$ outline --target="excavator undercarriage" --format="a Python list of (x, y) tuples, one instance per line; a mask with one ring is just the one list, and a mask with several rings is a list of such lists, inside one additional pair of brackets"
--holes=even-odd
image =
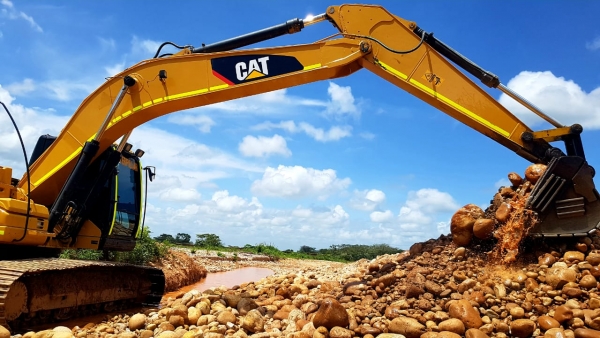
[(22, 329), (42, 324), (64, 320), (78, 316), (116, 310), (126, 307), (139, 306), (158, 307), (164, 291), (165, 281), (163, 272), (156, 268), (109, 262), (49, 258), (14, 261), (0, 261), (0, 325), (8, 326), (12, 329)]

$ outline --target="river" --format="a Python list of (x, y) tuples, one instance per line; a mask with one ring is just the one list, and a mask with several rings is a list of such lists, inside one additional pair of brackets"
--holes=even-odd
[(228, 288), (248, 282), (257, 281), (274, 273), (272, 270), (265, 268), (249, 267), (245, 267), (234, 270), (222, 272), (208, 273), (206, 278), (194, 284), (183, 287), (179, 290), (167, 293), (163, 296), (163, 300), (165, 300), (169, 297), (173, 297), (182, 291), (187, 292), (193, 290), (203, 291), (213, 287), (224, 286)]

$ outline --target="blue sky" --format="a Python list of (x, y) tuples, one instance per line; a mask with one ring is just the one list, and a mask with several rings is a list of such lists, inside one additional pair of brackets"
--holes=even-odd
[[(157, 166), (157, 179), (149, 187), (147, 222), (154, 234), (183, 232), (191, 234), (216, 233), (227, 245), (270, 243), (282, 249), (297, 249), (304, 244), (322, 249), (333, 244), (366, 244), (385, 243), (406, 249), (414, 242), (427, 240), (449, 232), (448, 222), (455, 209), (472, 202), (485, 208), (500, 185), (506, 184), (509, 171), (523, 173), (528, 163), (507, 149), (363, 69), (349, 77), (297, 87), (164, 116), (137, 128), (131, 140), (135, 147), (145, 149), (144, 164)], [(158, 45), (165, 41), (199, 46), (323, 11), (333, 3), (317, 1), (280, 2), (258, 1), (140, 1), (56, 2), (0, 0), (0, 99), (11, 107), (31, 152), (39, 134), (57, 134), (81, 101), (109, 76), (153, 55)], [(596, 23), (600, 2), (538, 2), (492, 1), (429, 2), (381, 1), (381, 5), (400, 17), (417, 22), (420, 26), (488, 70), (563, 124), (581, 123), (584, 127), (583, 140), (588, 160), (594, 167), (600, 160), (596, 145), (600, 140), (600, 32)], [(5, 116), (0, 113), (0, 165), (13, 167), (18, 178), (24, 169), (16, 135)], [(264, 42), (254, 47), (310, 43), (336, 32), (329, 23), (309, 26), (300, 33)], [(492, 89), (491, 94), (535, 130), (548, 128), (541, 120)]]

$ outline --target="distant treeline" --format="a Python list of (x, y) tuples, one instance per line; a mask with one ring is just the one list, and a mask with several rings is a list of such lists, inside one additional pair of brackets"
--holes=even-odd
[(293, 258), (316, 259), (333, 261), (350, 262), (362, 259), (372, 259), (380, 255), (401, 253), (403, 250), (392, 247), (386, 244), (362, 245), (354, 245), (348, 244), (332, 245), (328, 248), (324, 249), (318, 249), (305, 245), (301, 246), (297, 251), (291, 250), (281, 250), (270, 244), (263, 244), (253, 245), (247, 244), (243, 247), (238, 247), (224, 246), (218, 235), (212, 234), (197, 234), (195, 242), (191, 242), (191, 235), (183, 233), (179, 233), (174, 237), (168, 234), (162, 234), (154, 238), (156, 241), (178, 245), (193, 246), (192, 250), (204, 249), (231, 252), (242, 252), (267, 255), (273, 258)]

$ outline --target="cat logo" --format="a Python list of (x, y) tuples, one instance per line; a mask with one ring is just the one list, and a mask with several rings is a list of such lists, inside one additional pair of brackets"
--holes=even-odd
[(293, 72), (302, 71), (305, 67), (293, 56), (255, 54), (253, 55), (244, 55), (220, 57), (211, 60), (212, 71), (213, 75), (228, 85), (235, 85), (281, 75)]
[(242, 61), (243, 62), (238, 62), (235, 66), (236, 76), (239, 81), (242, 81), (255, 78), (262, 77), (268, 75), (268, 66), (267, 61), (269, 60), (269, 56), (265, 56), (260, 58), (251, 60), (247, 63)]
[(434, 85), (439, 87), (442, 83), (443, 81), (444, 80), (435, 74), (430, 72), (426, 72), (423, 78)]

